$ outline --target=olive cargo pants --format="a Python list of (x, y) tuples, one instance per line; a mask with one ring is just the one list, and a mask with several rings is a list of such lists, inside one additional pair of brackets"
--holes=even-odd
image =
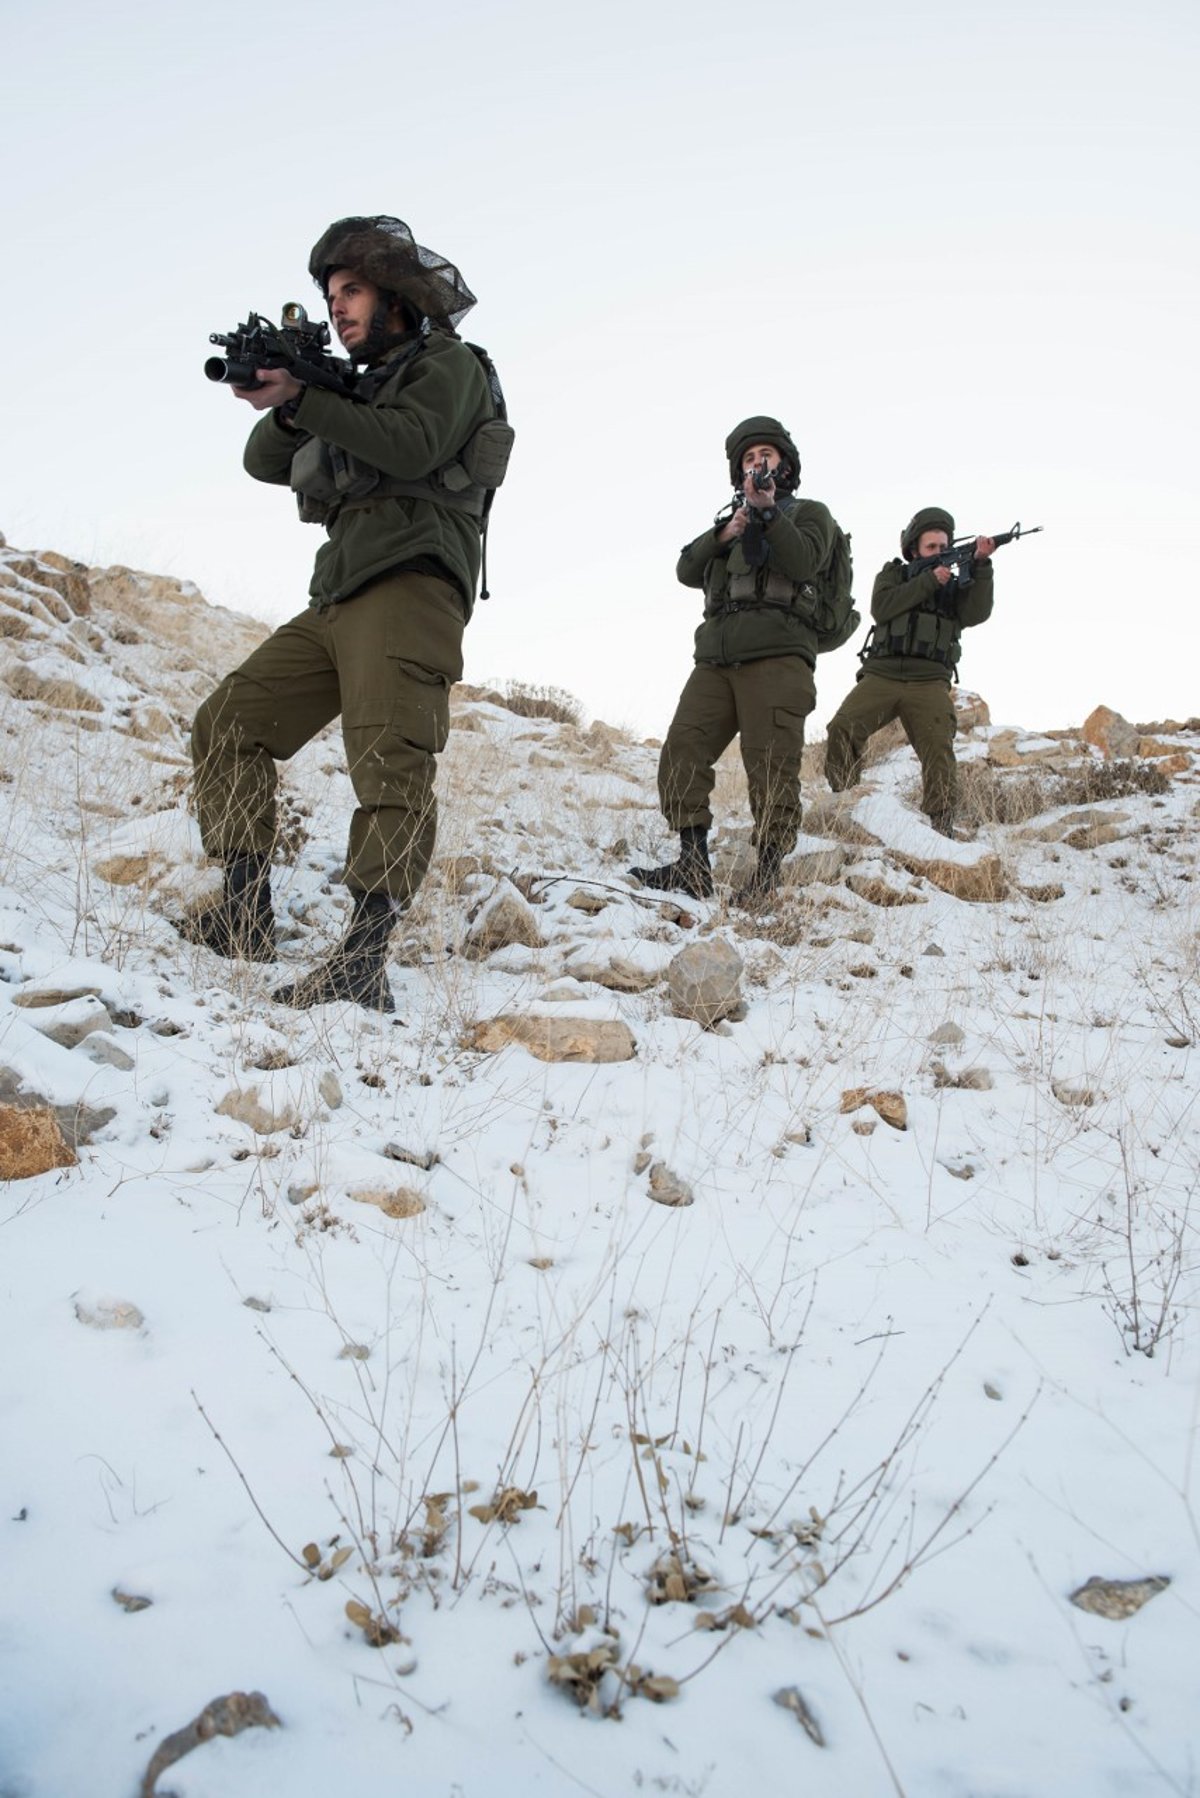
[(464, 606), (452, 584), (423, 573), (402, 573), (384, 577), (324, 611), (309, 609), (279, 628), (214, 690), (198, 711), (193, 727), (194, 797), (205, 851), (216, 860), (247, 852), (271, 853), (276, 831), (277, 762), (289, 759), (340, 713), (349, 774), (358, 803), (350, 822), (346, 884), (363, 893), (384, 893), (403, 903), (411, 899), (427, 870), (436, 838), (435, 759), (449, 736), (449, 689), (461, 677)]
[(715, 763), (736, 735), (740, 743), (758, 845), (774, 844), (785, 854), (794, 847), (801, 821), (800, 777), (805, 721), (816, 700), (813, 672), (800, 655), (765, 658), (729, 667), (698, 665), (685, 684), (660, 755), (658, 778), (660, 804), (669, 826), (676, 831), (691, 827), (712, 827), (710, 799), (715, 779)]
[(953, 746), (957, 723), (949, 682), (944, 678), (916, 681), (891, 678), (865, 672), (827, 726), (826, 773), (831, 789), (838, 792), (859, 782), (863, 755), (870, 736), (897, 717), (920, 761), (923, 777), (922, 810), (932, 819), (946, 820), (954, 811), (957, 788), (956, 766)]

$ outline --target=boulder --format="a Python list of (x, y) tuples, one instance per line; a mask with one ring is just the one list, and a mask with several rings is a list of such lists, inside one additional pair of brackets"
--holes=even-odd
[(1081, 733), (1085, 742), (1101, 750), (1106, 760), (1131, 758), (1138, 754), (1139, 734), (1136, 728), (1119, 713), (1101, 704), (1093, 710), (1083, 724)]

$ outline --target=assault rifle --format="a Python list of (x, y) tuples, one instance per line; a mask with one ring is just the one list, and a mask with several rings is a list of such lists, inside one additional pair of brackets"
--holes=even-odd
[(247, 321), (228, 334), (210, 334), (210, 342), (223, 348), (227, 354), (208, 358), (203, 369), (208, 380), (253, 389), (263, 386), (256, 378), (259, 368), (285, 368), (309, 385), (323, 387), (345, 395), (352, 391), (351, 363), (328, 353), (330, 334), (326, 323), (310, 323), (304, 306), (291, 301), (283, 307), (280, 326), (253, 312)]
[[(926, 570), (941, 566), (957, 568), (957, 588), (965, 588), (973, 583), (972, 569), (975, 558), (976, 536), (971, 536), (956, 540), (945, 550), (932, 555), (915, 559), (907, 564), (905, 579), (913, 579)], [(1027, 535), (1040, 533), (1045, 527), (1024, 527), (1018, 522), (1008, 531), (992, 536), (993, 546), (999, 547)]]

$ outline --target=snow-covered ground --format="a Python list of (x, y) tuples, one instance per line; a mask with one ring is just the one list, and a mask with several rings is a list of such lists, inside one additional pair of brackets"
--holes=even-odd
[[(933, 837), (914, 809), (912, 753), (892, 751), (837, 805), (815, 779), (793, 887), (769, 915), (634, 892), (623, 869), (663, 848), (651, 746), (465, 697), (442, 765), (439, 864), (394, 941), (394, 1020), (346, 1007), (296, 1015), (269, 1002), (282, 969), (232, 966), (183, 943), (167, 921), (213, 886), (183, 801), (188, 712), (250, 627), (131, 577), (92, 579), (8, 552), (0, 703), (0, 1097), (48, 1109), (78, 1157), (0, 1190), (0, 1529), (0, 1794), (7, 1798), (325, 1794), (780, 1794), (1091, 1798), (1199, 1791), (1200, 1534), (1197, 1168), (1199, 735), (1177, 727), (1140, 756), (1131, 792), (1080, 742), (981, 725), (959, 742), (980, 826), (970, 842)], [(333, 940), (348, 901), (336, 878), (351, 801), (337, 734), (312, 744), (287, 772), (287, 861), (275, 869), (287, 972)], [(711, 1028), (672, 1014), (667, 970), (681, 949), (718, 940), (741, 956), (741, 1006)], [(628, 1059), (553, 1061), (478, 1030), (496, 1017), (627, 1030)], [(735, 761), (719, 779), (722, 891), (745, 851), (747, 816)], [(1071, 1601), (1088, 1579), (1146, 1583), (1099, 1594), (1102, 1612)]]

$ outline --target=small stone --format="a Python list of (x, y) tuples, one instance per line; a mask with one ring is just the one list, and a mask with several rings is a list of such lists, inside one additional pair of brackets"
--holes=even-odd
[(375, 1206), (391, 1218), (404, 1219), (419, 1215), (427, 1209), (426, 1200), (419, 1192), (405, 1187), (391, 1188), (363, 1187), (350, 1188), (347, 1195), (356, 1202)]
[(690, 1185), (661, 1162), (656, 1162), (651, 1166), (649, 1178), (649, 1196), (654, 1202), (671, 1207), (685, 1207), (694, 1204), (694, 1194)]
[(276, 1107), (256, 1084), (244, 1089), (235, 1088), (226, 1094), (215, 1108), (217, 1116), (226, 1116), (245, 1124), (257, 1135), (273, 1134), (293, 1128), (298, 1121), (298, 1112), (288, 1100)]
[(1082, 1082), (1051, 1081), (1051, 1090), (1060, 1103), (1070, 1108), (1089, 1108), (1095, 1104), (1097, 1095), (1092, 1087)]
[(244, 1307), (265, 1314), (270, 1313), (273, 1309), (271, 1302), (251, 1295), (243, 1301)]
[(1090, 1613), (1115, 1621), (1124, 1621), (1131, 1617), (1151, 1599), (1171, 1584), (1170, 1576), (1160, 1575), (1130, 1580), (1107, 1580), (1094, 1575), (1068, 1597), (1072, 1604)]
[(323, 1102), (331, 1111), (340, 1108), (343, 1102), (343, 1095), (340, 1082), (336, 1074), (331, 1070), (326, 1070), (320, 1077), (318, 1084), (318, 1092)]
[(153, 1602), (149, 1597), (128, 1592), (118, 1587), (114, 1587), (111, 1594), (113, 1598), (127, 1613), (135, 1614), (151, 1607)]
[(83, 1052), (94, 1062), (112, 1067), (119, 1071), (126, 1072), (132, 1071), (136, 1064), (134, 1059), (117, 1041), (102, 1030), (98, 1030), (89, 1034), (85, 1040)]
[(965, 1032), (956, 1024), (951, 1021), (946, 1021), (935, 1030), (928, 1039), (932, 1045), (943, 1046), (960, 1046), (966, 1039)]
[(991, 1400), (1000, 1401), (1002, 1398), (1002, 1392), (990, 1381), (985, 1381), (983, 1388), (985, 1395)]
[(338, 1358), (359, 1361), (364, 1361), (370, 1358), (371, 1351), (368, 1346), (355, 1343), (346, 1343), (339, 1352)]
[(318, 1185), (315, 1181), (288, 1185), (286, 1192), (287, 1202), (294, 1206), (303, 1205), (316, 1195), (319, 1189)]
[(643, 1150), (635, 1155), (632, 1166), (632, 1170), (635, 1175), (641, 1175), (651, 1163), (652, 1157), (649, 1153)]
[(139, 1308), (131, 1302), (117, 1299), (76, 1296), (74, 1308), (77, 1320), (93, 1329), (105, 1331), (120, 1330), (136, 1330), (143, 1327), (145, 1320)]
[(905, 1099), (901, 1093), (894, 1091), (885, 1091), (870, 1094), (870, 1103), (884, 1122), (897, 1131), (905, 1131), (907, 1127), (907, 1111)]
[(410, 1149), (391, 1140), (385, 1145), (382, 1153), (388, 1159), (414, 1166), (426, 1172), (430, 1171), (440, 1160), (439, 1154), (434, 1150), (421, 1151)]
[(931, 943), (925, 947), (921, 954), (928, 957), (944, 958), (945, 952), (940, 946), (935, 943)]

